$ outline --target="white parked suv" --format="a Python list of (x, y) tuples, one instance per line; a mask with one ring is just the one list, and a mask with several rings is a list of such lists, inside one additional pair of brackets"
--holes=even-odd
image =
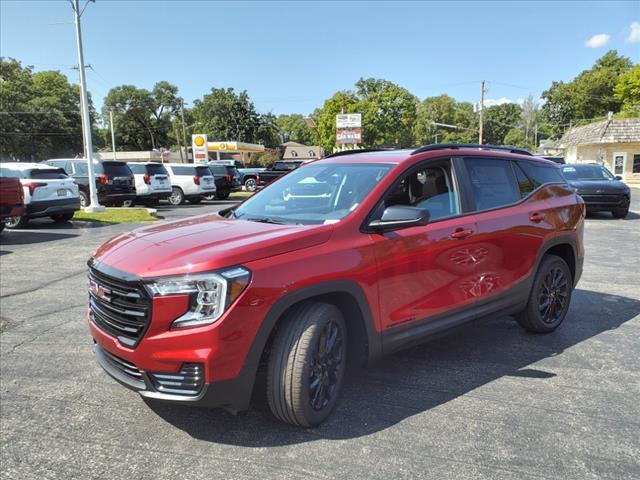
[(176, 163), (165, 163), (164, 166), (169, 173), (172, 187), (172, 193), (168, 201), (173, 205), (179, 205), (184, 203), (185, 199), (194, 204), (200, 203), (204, 196), (209, 196), (216, 192), (215, 180), (207, 165), (184, 164)]
[(148, 205), (157, 205), (160, 200), (169, 198), (172, 193), (172, 187), (168, 172), (165, 168), (163, 164), (148, 162), (146, 163), (132, 162), (127, 163), (135, 177), (136, 197), (136, 201)]
[(80, 202), (78, 186), (72, 178), (68, 177), (63, 169), (52, 167), (45, 164), (15, 162), (17, 163), (0, 163), (0, 176), (19, 178), (23, 188), (25, 211), (22, 216), (5, 218), (5, 225), (9, 228), (21, 228), (26, 226), (31, 218), (44, 217), (49, 217), (56, 222), (66, 222), (72, 219), (75, 212), (80, 209)]

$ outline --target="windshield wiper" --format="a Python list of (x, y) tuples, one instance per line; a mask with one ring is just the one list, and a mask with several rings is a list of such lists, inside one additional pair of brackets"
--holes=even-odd
[(276, 220), (275, 220), (269, 217), (248, 217), (250, 218), (245, 218), (245, 220), (257, 222), (262, 223), (276, 224), (280, 224), (281, 225), (286, 223), (284, 222)]

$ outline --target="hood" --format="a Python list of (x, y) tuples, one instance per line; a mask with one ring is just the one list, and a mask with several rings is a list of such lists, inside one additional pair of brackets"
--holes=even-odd
[(576, 188), (578, 194), (623, 194), (629, 191), (628, 187), (623, 182), (615, 180), (572, 180), (567, 182), (573, 187)]
[(333, 229), (332, 225), (311, 225), (307, 226), (270, 224), (240, 220), (228, 220), (215, 214), (188, 218), (189, 219), (141, 228), (114, 238), (102, 245), (93, 256), (95, 260), (122, 271), (128, 272), (141, 277), (153, 277), (211, 270), (246, 263), (252, 261), (322, 244), (330, 238)]

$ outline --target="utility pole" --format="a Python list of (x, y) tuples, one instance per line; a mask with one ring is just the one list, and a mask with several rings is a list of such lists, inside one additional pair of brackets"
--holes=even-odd
[[(185, 122), (184, 115), (184, 102), (182, 99), (180, 109), (182, 124), (183, 140), (185, 151), (185, 156), (184, 163), (188, 163), (188, 146), (187, 139)], [(182, 152), (181, 155), (182, 157)]]
[(181, 141), (179, 136), (177, 123), (174, 123), (174, 134), (178, 143), (179, 150), (180, 154), (181, 163), (186, 163), (184, 160), (183, 154)]
[(484, 101), (485, 87), (485, 83), (484, 79), (481, 83), (480, 105), (479, 116), (479, 142), (478, 142), (481, 146), (483, 143), (483, 123)]
[(78, 63), (80, 83), (82, 123), (84, 132), (84, 142), (88, 165), (90, 196), (90, 205), (84, 208), (86, 212), (94, 212), (106, 210), (99, 203), (97, 195), (95, 179), (95, 173), (93, 161), (93, 151), (87, 92), (86, 87), (85, 68), (83, 53), (80, 18), (82, 13), (80, 10), (78, 0), (70, 0), (74, 11), (77, 42)]
[(117, 160), (116, 155), (115, 134), (113, 119), (113, 109), (110, 109), (109, 113), (110, 123), (111, 137), (112, 141), (113, 159), (115, 161)]

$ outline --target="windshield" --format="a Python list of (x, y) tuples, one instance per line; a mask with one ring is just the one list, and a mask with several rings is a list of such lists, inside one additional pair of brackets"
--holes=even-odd
[(599, 165), (573, 165), (571, 166), (565, 166), (561, 169), (564, 176), (567, 180), (613, 180), (614, 176), (605, 168)]
[(297, 169), (282, 178), (269, 187), (250, 198), (234, 211), (234, 218), (274, 223), (313, 224), (334, 223), (352, 213), (369, 193), (388, 172), (393, 165), (377, 164), (315, 164)]

